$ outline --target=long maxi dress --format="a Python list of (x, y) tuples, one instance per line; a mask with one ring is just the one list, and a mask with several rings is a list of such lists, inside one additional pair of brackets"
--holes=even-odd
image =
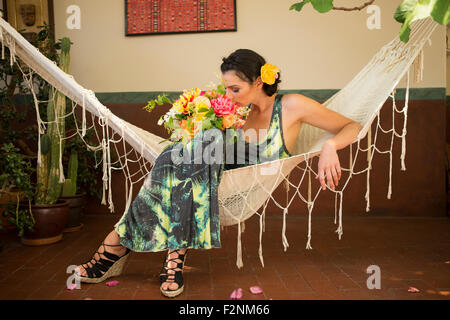
[[(265, 138), (255, 143), (245, 141), (242, 130), (238, 130), (238, 142), (243, 142), (245, 149), (245, 153), (236, 152), (238, 144), (235, 139), (230, 145), (224, 133), (214, 134), (214, 139), (205, 139), (203, 134), (196, 134), (189, 144), (182, 148), (180, 142), (169, 145), (158, 157), (151, 171), (133, 202), (114, 227), (120, 238), (120, 244), (136, 252), (152, 252), (185, 248), (190, 249), (208, 249), (221, 247), (220, 236), (220, 226), (218, 196), (218, 189), (223, 171), (277, 159), (286, 158), (291, 156), (285, 145), (281, 124), (282, 122), (281, 94), (277, 94), (274, 103), (270, 123)], [(196, 153), (194, 149), (200, 147), (202, 151), (208, 148), (217, 161), (201, 161), (201, 153)], [(228, 152), (233, 152), (232, 161), (227, 156)], [(190, 160), (180, 162), (176, 160), (181, 158)], [(177, 152), (174, 158), (172, 152)], [(255, 151), (257, 156), (252, 156)]]

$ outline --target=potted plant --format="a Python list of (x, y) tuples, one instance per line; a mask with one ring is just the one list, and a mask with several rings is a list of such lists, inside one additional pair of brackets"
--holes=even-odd
[[(23, 197), (23, 202), (18, 206), (17, 197), (10, 196), (13, 189), (8, 189), (4, 208), (8, 207), (5, 220), (14, 221), (15, 225), (24, 226), (19, 228), (19, 234), (22, 238), (22, 242), (32, 245), (50, 243), (57, 241), (62, 238), (61, 227), (65, 231), (73, 231), (72, 227), (80, 227), (79, 218), (82, 214), (81, 209), (85, 202), (85, 196), (78, 191), (83, 190), (90, 196), (101, 199), (101, 171), (97, 167), (94, 152), (86, 152), (86, 147), (83, 141), (77, 136), (68, 140), (59, 140), (59, 137), (72, 137), (76, 120), (71, 117), (65, 117), (67, 98), (60, 93), (53, 94), (51, 86), (38, 75), (33, 73), (33, 82), (37, 88), (36, 92), (39, 103), (39, 112), (41, 119), (51, 122), (55, 119), (60, 119), (57, 127), (55, 122), (48, 124), (45, 134), (41, 136), (41, 163), (37, 164), (37, 140), (38, 128), (36, 124), (17, 129), (18, 123), (27, 120), (27, 110), (33, 102), (24, 100), (24, 95), (31, 91), (23, 84), (21, 71), (16, 64), (10, 65), (9, 48), (5, 47), (5, 59), (0, 59), (0, 78), (5, 84), (0, 90), (0, 145), (11, 142), (15, 147), (14, 152), (18, 158), (20, 155), (38, 169), (28, 173), (33, 176), (35, 192)], [(43, 25), (34, 44), (46, 56), (57, 63), (64, 71), (68, 73), (70, 42), (66, 37), (55, 44), (48, 25)], [(63, 155), (64, 165), (68, 171), (67, 182), (61, 183), (58, 163), (60, 151)], [(77, 209), (71, 208), (75, 218), (60, 212), (60, 206), (81, 207)], [(94, 135), (92, 131), (87, 131), (84, 140), (90, 139)], [(29, 68), (17, 60), (22, 70)], [(51, 221), (47, 221), (40, 216), (47, 217)], [(76, 153), (84, 155), (78, 158)], [(60, 220), (53, 221), (56, 216)], [(70, 148), (65, 148), (66, 142)], [(41, 101), (48, 101), (47, 105)], [(62, 54), (57, 54), (60, 49)], [(24, 106), (28, 108), (19, 109)], [(56, 212), (52, 209), (54, 205)], [(40, 214), (43, 209), (44, 213)]]
[[(66, 104), (66, 97), (61, 93), (57, 91), (50, 91), (47, 106), (47, 126), (45, 134), (41, 135), (40, 156), (39, 154), (40, 162), (37, 166), (37, 186), (34, 205), (32, 206), (32, 210), (36, 223), (35, 232), (25, 231), (22, 242), (28, 245), (37, 245), (53, 243), (61, 240), (63, 231), (69, 217), (69, 201), (60, 198), (64, 181), (61, 179), (64, 173), (61, 172), (60, 159), (64, 150), (65, 126)], [(64, 72), (68, 73), (70, 58), (69, 52), (71, 43), (67, 37), (63, 37), (61, 41), (58, 65)]]
[[(35, 164), (36, 154), (28, 144), (36, 140), (37, 126), (23, 126), (27, 118), (28, 110), (22, 106), (27, 103), (23, 98), (29, 91), (25, 85), (19, 65), (26, 72), (29, 68), (18, 61), (11, 65), (9, 47), (4, 47), (3, 55), (5, 59), (0, 59), (0, 81), (2, 85), (0, 89), (0, 143), (2, 154), (0, 162), (0, 173), (1, 203), (0, 207), (1, 217), (1, 227), (2, 232), (17, 230), (21, 237), (26, 230), (31, 230), (35, 222), (28, 206), (19, 207), (19, 202), (23, 200), (30, 205), (33, 199), (35, 185), (31, 181), (31, 176), (34, 172), (33, 168)], [(49, 26), (40, 26), (42, 30), (34, 44), (51, 59), (55, 58), (54, 51), (47, 41)], [(46, 89), (44, 80), (34, 74), (33, 79), (38, 88), (38, 100), (45, 100)]]
[[(1, 76), (5, 83), (5, 89), (1, 91), (2, 97), (1, 116), (1, 135), (2, 143), (11, 142), (20, 148), (22, 152), (32, 157), (33, 164), (37, 166), (36, 175), (35, 192), (17, 206), (15, 223), (19, 228), (19, 234), (22, 238), (23, 243), (33, 245), (52, 243), (58, 241), (62, 238), (62, 231), (68, 219), (69, 203), (58, 199), (61, 192), (60, 173), (58, 167), (60, 147), (63, 151), (63, 142), (60, 146), (60, 137), (64, 137), (64, 117), (66, 110), (66, 97), (60, 93), (51, 90), (51, 86), (38, 75), (33, 72), (31, 81), (37, 89), (37, 97), (40, 102), (38, 106), (41, 118), (49, 121), (46, 132), (41, 138), (41, 154), (36, 154), (25, 141), (19, 130), (14, 130), (10, 124), (17, 119), (21, 120), (21, 113), (17, 108), (18, 104), (24, 106), (32, 105), (25, 95), (30, 92), (22, 81), (22, 72), (26, 72), (30, 69), (19, 58), (16, 63), (10, 65), (10, 50), (5, 46), (5, 58), (1, 63)], [(43, 25), (33, 44), (50, 59), (56, 62), (67, 73), (70, 57), (69, 59), (70, 42), (67, 37), (56, 43), (54, 42), (48, 25)], [(30, 218), (34, 226), (29, 228), (23, 228), (20, 226), (30, 226)], [(9, 201), (9, 207), (12, 207), (13, 201)], [(38, 130), (34, 130), (35, 138)], [(19, 89), (19, 95), (14, 93)], [(56, 52), (61, 48), (61, 53)], [(59, 120), (57, 124), (55, 119)]]
[(5, 233), (18, 230), (19, 235), (22, 236), (25, 229), (32, 230), (35, 222), (33, 216), (26, 210), (19, 208), (19, 203), (26, 200), (30, 202), (34, 195), (35, 188), (31, 180), (31, 174), (33, 170), (29, 159), (18, 151), (21, 151), (11, 143), (2, 144), (1, 150), (2, 156), (0, 159), (0, 196), (1, 194), (0, 210), (1, 214), (0, 219), (0, 232)]

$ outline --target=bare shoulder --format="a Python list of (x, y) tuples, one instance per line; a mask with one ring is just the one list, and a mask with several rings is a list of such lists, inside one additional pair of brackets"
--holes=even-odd
[(321, 104), (316, 101), (315, 100), (301, 94), (297, 93), (294, 93), (290, 94), (285, 94), (283, 98), (283, 104), (286, 103), (286, 106), (297, 107), (297, 108), (303, 106)]
[(286, 94), (283, 96), (282, 103), (283, 107), (289, 114), (291, 116), (298, 120), (302, 118), (308, 111), (309, 107), (317, 104), (320, 105), (319, 103), (314, 100), (303, 95), (298, 93), (293, 93), (291, 94)]

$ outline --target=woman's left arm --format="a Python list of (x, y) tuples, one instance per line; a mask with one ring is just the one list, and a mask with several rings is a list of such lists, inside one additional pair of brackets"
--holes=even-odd
[(336, 134), (323, 144), (318, 165), (318, 174), (316, 177), (320, 182), (324, 191), (326, 188), (325, 177), (331, 189), (335, 189), (341, 176), (341, 169), (337, 153), (337, 150), (344, 148), (353, 142), (362, 128), (360, 124), (338, 113), (328, 109), (314, 100), (299, 94), (291, 95), (289, 105), (294, 106), (297, 121), (303, 122), (330, 132)]

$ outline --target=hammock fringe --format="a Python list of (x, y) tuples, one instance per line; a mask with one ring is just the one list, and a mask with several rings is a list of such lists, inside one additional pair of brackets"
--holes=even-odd
[[(362, 124), (363, 128), (354, 142), (359, 143), (353, 155), (353, 144), (350, 145), (350, 166), (341, 170), (350, 172), (340, 190), (329, 190), (335, 193), (335, 211), (334, 224), (338, 223), (337, 231), (340, 240), (343, 234), (343, 193), (352, 176), (366, 172), (366, 212), (370, 212), (370, 173), (375, 152), (382, 154), (389, 153), (389, 184), (387, 196), (390, 200), (392, 193), (392, 150), (394, 137), (402, 139), (401, 170), (405, 170), (407, 122), (407, 115), (409, 99), (410, 67), (414, 67), (414, 78), (417, 82), (423, 79), (424, 58), (423, 47), (427, 40), (431, 46), (430, 37), (438, 24), (430, 18), (412, 22), (409, 42), (405, 44), (396, 38), (384, 46), (352, 80), (323, 104), (327, 108), (340, 113)], [(30, 87), (36, 111), (38, 130), (38, 165), (42, 162), (40, 151), (40, 136), (45, 133), (47, 122), (42, 121), (39, 115), (39, 102), (33, 90), (32, 72), (37, 73), (57, 90), (73, 101), (72, 112), (75, 117), (75, 107), (82, 107), (82, 122), (81, 129), (77, 127), (77, 133), (86, 144), (87, 148), (95, 152), (96, 158), (96, 166), (102, 164), (102, 205), (109, 204), (109, 211), (114, 212), (112, 189), (112, 170), (122, 170), (126, 178), (126, 202), (124, 215), (130, 207), (134, 184), (144, 180), (150, 172), (147, 166), (152, 166), (158, 156), (170, 142), (163, 142), (162, 138), (124, 121), (116, 116), (98, 100), (93, 92), (80, 86), (71, 75), (64, 73), (56, 64), (45, 57), (4, 20), (0, 18), (0, 39), (2, 43), (2, 59), (5, 59), (5, 46), (9, 47), (11, 67), (16, 62), (16, 56), (34, 71), (28, 73), (22, 71), (26, 84)], [(262, 265), (264, 266), (262, 251), (262, 234), (265, 230), (266, 206), (271, 199), (283, 212), (282, 241), (285, 252), (289, 246), (286, 234), (288, 209), (297, 195), (308, 207), (308, 237), (306, 249), (311, 249), (311, 229), (312, 209), (321, 189), (319, 187), (314, 195), (311, 176), (316, 173), (312, 167), (312, 159), (320, 153), (322, 144), (333, 135), (305, 124), (299, 132), (293, 157), (225, 171), (219, 187), (219, 208), (221, 227), (237, 224), (238, 228), (236, 263), (239, 269), (243, 266), (241, 237), (245, 229), (245, 221), (255, 213), (260, 216), (259, 245), (258, 254)], [(392, 130), (384, 130), (380, 124), (380, 110), (392, 92)], [(405, 103), (403, 110), (397, 110), (395, 99), (396, 86), (406, 73), (407, 80)], [(380, 150), (377, 146), (377, 137), (379, 132), (392, 135), (389, 150)], [(283, 207), (271, 194), (283, 182), (286, 189), (286, 203)], [(367, 168), (357, 172), (353, 170), (360, 151), (367, 152)], [(300, 182), (297, 186), (289, 180), (290, 174), (295, 168), (303, 171)], [(99, 144), (92, 146), (83, 139), (90, 129), (94, 130)], [(395, 112), (403, 114), (403, 126), (401, 135), (395, 131)], [(307, 198), (301, 194), (300, 189), (306, 174), (308, 173)], [(269, 165), (277, 165), (277, 173), (272, 175), (257, 173), (263, 169), (271, 169)], [(59, 179), (62, 183), (65, 179), (61, 158), (59, 168)], [(111, 147), (115, 147), (119, 158), (113, 162), (111, 156)], [(88, 129), (86, 111), (92, 114), (92, 126)], [(361, 148), (360, 143), (367, 133), (367, 149)], [(123, 141), (123, 151), (118, 152), (117, 143)], [(135, 165), (140, 169), (130, 172), (130, 165)], [(96, 116), (101, 130), (97, 130), (94, 119)], [(97, 151), (101, 151), (102, 155), (97, 162)], [(305, 162), (305, 168), (298, 167), (301, 162)], [(291, 187), (295, 190), (290, 197), (289, 191)], [(256, 211), (262, 207), (264, 211), (260, 214)], [(336, 206), (339, 195), (339, 210)], [(372, 143), (372, 123), (374, 128)], [(63, 140), (60, 138), (60, 151)], [(240, 179), (232, 179), (238, 175)]]

